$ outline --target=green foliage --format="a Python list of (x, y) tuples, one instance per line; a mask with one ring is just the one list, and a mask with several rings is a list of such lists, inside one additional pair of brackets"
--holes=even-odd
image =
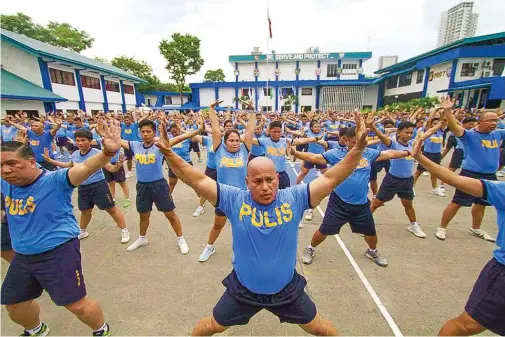
[(179, 33), (175, 33), (171, 35), (172, 41), (162, 40), (159, 45), (159, 49), (161, 53), (167, 61), (166, 69), (168, 70), (171, 79), (175, 81), (180, 94), (181, 104), (183, 103), (182, 94), (185, 84), (186, 76), (194, 74), (200, 70), (204, 62), (200, 55), (200, 39), (194, 36), (188, 34), (182, 35)]
[(96, 56), (94, 56), (93, 59), (97, 61), (105, 63), (109, 63), (110, 65), (110, 61), (105, 58), (100, 57)]
[(130, 74), (146, 80), (150, 82), (150, 80), (153, 76), (152, 71), (152, 67), (142, 60), (137, 60), (132, 57), (122, 56), (117, 56), (112, 59), (111, 62), (112, 65), (121, 69), (129, 73)]
[(207, 71), (204, 76), (204, 82), (224, 82), (225, 80), (225, 75), (222, 69), (218, 69), (214, 70), (211, 69)]
[(294, 95), (287, 95), (283, 96), (283, 104), (286, 106), (290, 106), (298, 104), (298, 98), (297, 96), (293, 94)]
[(411, 111), (421, 107), (426, 109), (430, 109), (440, 103), (438, 97), (425, 97), (421, 98), (413, 99), (407, 102), (401, 102), (393, 103), (388, 106), (383, 107), (385, 108), (388, 107), (388, 109), (392, 111), (394, 110)]
[(13, 15), (1, 15), (1, 27), (6, 30), (21, 34), (40, 41), (78, 53), (92, 46), (94, 39), (85, 30), (79, 30), (67, 23), (61, 23), (53, 21), (50, 21), (47, 27), (34, 23), (30, 17), (22, 13), (18, 13)]

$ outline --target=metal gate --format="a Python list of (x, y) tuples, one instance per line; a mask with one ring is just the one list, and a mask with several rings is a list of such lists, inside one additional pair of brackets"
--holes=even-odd
[(334, 111), (340, 112), (347, 111), (351, 111), (355, 109), (362, 109), (363, 105), (365, 86), (332, 86), (330, 87), (321, 87), (321, 108), (324, 110), (330, 109)]

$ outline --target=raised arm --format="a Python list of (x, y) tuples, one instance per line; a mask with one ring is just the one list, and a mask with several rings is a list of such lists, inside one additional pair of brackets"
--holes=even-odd
[(399, 159), (404, 158), (410, 155), (409, 151), (385, 150), (387, 151), (381, 151), (381, 152), (379, 156), (376, 160), (376, 161), (380, 161), (392, 159)]
[(61, 168), (70, 168), (74, 166), (72, 161), (67, 162), (63, 162), (57, 161), (49, 157), (49, 150), (48, 148), (44, 148), (44, 152), (43, 156), (45, 161), (51, 164)]
[[(252, 146), (252, 143), (255, 126), (256, 120), (256, 115), (253, 109), (249, 114), (249, 120), (248, 120), (244, 135), (243, 141), (246, 147), (250, 150)], [(250, 107), (252, 107), (252, 103), (250, 103)]]
[(381, 131), (376, 127), (376, 121), (374, 121), (374, 117), (373, 114), (369, 114), (366, 118), (366, 126), (374, 133), (375, 133), (382, 143), (388, 147), (391, 146), (392, 140)]
[(447, 124), (449, 129), (456, 137), (460, 137), (463, 136), (465, 130), (458, 122), (454, 115), (453, 116), (452, 108), (455, 102), (455, 100), (453, 100), (449, 97), (442, 97), (440, 100), (442, 106), (444, 110), (444, 114), (447, 121)]
[(10, 123), (10, 124), (16, 128), (17, 129), (24, 132), (26, 132), (29, 130), (26, 127), (20, 124), (18, 124), (12, 121), (11, 116), (7, 116), (8, 119), (9, 117)]
[(216, 100), (216, 101), (210, 104), (209, 109), (209, 120), (211, 124), (212, 132), (213, 147), (215, 151), (220, 144), (221, 142), (222, 135), (221, 133), (219, 121), (214, 107), (223, 101)]
[(308, 152), (303, 152), (297, 151), (292, 147), (291, 146), (290, 153), (295, 159), (298, 158), (304, 161), (305, 161), (316, 164), (327, 164), (327, 162), (325, 158), (320, 154), (316, 154)]
[[(203, 119), (200, 124), (198, 129), (193, 131), (184, 133), (169, 140), (170, 142), (170, 146), (176, 145), (177, 144), (185, 140), (186, 139), (196, 136), (202, 132), (204, 127), (203, 123)], [(161, 123), (164, 124), (164, 122)]]
[(358, 111), (357, 113), (355, 113), (357, 126), (356, 131), (357, 142), (351, 151), (350, 150), (343, 160), (328, 170), (321, 176), (316, 179), (309, 184), (310, 192), (310, 201), (311, 207), (315, 207), (317, 205), (354, 171), (360, 160), (363, 152), (367, 144), (367, 130), (365, 130), (363, 121), (361, 116)]
[(177, 176), (180, 179), (188, 185), (192, 187), (198, 195), (202, 196), (209, 201), (212, 205), (216, 205), (217, 201), (217, 183), (206, 175), (194, 168), (173, 152), (167, 134), (165, 125), (163, 122), (159, 140), (155, 144), (160, 150), (160, 151), (165, 157), (171, 169)]

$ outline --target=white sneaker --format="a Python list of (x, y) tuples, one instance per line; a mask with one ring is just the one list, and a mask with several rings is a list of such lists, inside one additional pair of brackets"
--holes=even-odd
[(421, 174), (424, 176), (429, 176), (429, 173), (425, 171)]
[(207, 261), (210, 257), (211, 256), (215, 253), (215, 249), (213, 245), (207, 245), (199, 257), (199, 262), (203, 262)]
[(446, 238), (446, 228), (440, 227), (439, 226), (436, 230), (435, 235), (438, 239), (443, 240), (447, 239)]
[(140, 237), (130, 245), (127, 249), (128, 252), (134, 251), (148, 244), (148, 241), (146, 237), (142, 238), (143, 237)]
[(184, 238), (183, 237), (179, 237), (177, 240), (178, 245), (181, 253), (182, 255), (186, 255), (189, 251), (189, 247)]
[(133, 173), (130, 171), (128, 171), (125, 176), (126, 178), (130, 178), (133, 177)]
[(444, 185), (440, 185), (439, 188), (445, 192), (445, 186)]
[(203, 206), (198, 206), (194, 213), (193, 212), (193, 217), (198, 217), (205, 212), (205, 210)]
[(418, 224), (412, 225), (414, 224), (410, 224), (408, 227), (408, 231), (412, 233), (417, 237), (421, 238), (425, 238), (427, 236)]
[(308, 211), (307, 209), (305, 216), (305, 220), (310, 221), (312, 220), (313, 216), (313, 211), (314, 210), (310, 209)]
[(79, 235), (78, 234), (78, 239), (81, 240), (88, 237), (89, 235), (90, 234), (86, 231), (81, 231)]
[(497, 171), (496, 174), (497, 177), (505, 177), (505, 172), (503, 171)]
[(434, 189), (430, 192), (430, 194), (442, 197), (445, 197), (446, 195), (445, 191), (444, 191), (438, 187)]
[(470, 232), (476, 236), (487, 241), (494, 242), (496, 241), (496, 239), (488, 234), (487, 232), (482, 229), (477, 229), (469, 228)]
[(128, 229), (125, 229), (121, 230), (121, 243), (123, 244), (129, 242), (130, 238), (129, 232)]

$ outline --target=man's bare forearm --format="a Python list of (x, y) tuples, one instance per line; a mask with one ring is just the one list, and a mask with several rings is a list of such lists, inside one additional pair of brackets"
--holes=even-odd
[(109, 163), (111, 157), (107, 156), (102, 152), (101, 152), (89, 158), (79, 165), (72, 167), (69, 171), (69, 177), (70, 181), (74, 186), (78, 186), (93, 174), (103, 167)]

